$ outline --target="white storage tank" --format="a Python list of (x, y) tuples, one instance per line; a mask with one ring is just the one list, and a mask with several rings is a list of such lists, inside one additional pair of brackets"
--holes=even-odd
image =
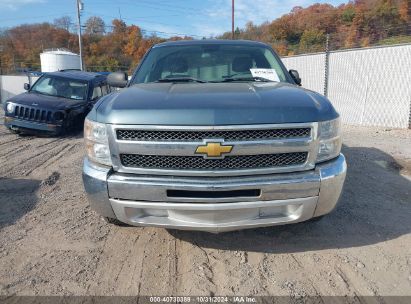
[(41, 64), (41, 72), (53, 72), (61, 70), (72, 69), (81, 69), (80, 62), (80, 56), (66, 49), (62, 48), (63, 49), (49, 49), (45, 50), (40, 54)]

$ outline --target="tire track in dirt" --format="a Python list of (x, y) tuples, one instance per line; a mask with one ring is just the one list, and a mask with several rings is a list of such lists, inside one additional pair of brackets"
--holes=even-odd
[(384, 302), (379, 293), (378, 287), (366, 277), (362, 273), (360, 270), (362, 269), (363, 265), (362, 263), (355, 259), (352, 261), (355, 264), (342, 260), (342, 263), (334, 267), (336, 275), (343, 281), (348, 291), (348, 294), (351, 294), (355, 296), (362, 295), (370, 295), (375, 296), (380, 299), (382, 303)]
[(168, 273), (168, 280), (169, 290), (170, 294), (176, 294), (177, 286), (177, 275), (178, 271), (177, 269), (178, 265), (177, 246), (177, 240), (175, 237), (171, 237), (171, 234), (168, 239), (168, 249), (169, 255), (167, 263)]
[[(180, 237), (180, 233), (185, 234), (190, 233), (186, 231), (182, 232), (177, 231), (173, 231), (170, 236), (175, 239), (175, 245), (176, 267), (174, 271), (170, 271), (171, 281), (175, 282), (174, 290), (179, 294), (197, 294), (213, 296), (217, 294), (217, 285), (215, 282), (215, 270), (211, 262), (211, 258), (209, 256), (209, 250), (200, 246), (195, 241), (191, 242), (183, 241)], [(191, 232), (195, 234), (198, 232)]]
[(65, 138), (56, 138), (58, 139), (51, 140), (47, 142), (37, 146), (37, 148), (43, 147), (51, 144), (59, 143), (65, 141)]
[[(30, 166), (30, 161), (43, 153), (47, 152), (47, 150), (42, 150), (39, 153), (34, 146), (32, 141), (28, 142), (24, 141), (25, 145), (25, 149), (22, 151), (20, 146), (15, 144), (10, 146), (8, 151), (1, 149), (1, 156), (7, 159), (7, 162), (3, 162), (3, 166), (0, 167), (0, 174), (9, 176), (14, 174), (15, 175), (24, 175), (20, 172), (17, 172), (16, 168), (20, 167), (20, 168), (25, 166), (25, 163), (29, 163), (28, 166)], [(13, 152), (14, 149), (18, 150), (18, 153)]]
[(42, 161), (32, 168), (24, 173), (25, 176), (29, 176), (32, 172), (38, 169), (45, 168), (47, 168), (47, 164), (46, 166), (43, 166), (47, 163), (53, 164), (54, 163), (60, 159), (65, 153), (70, 151), (74, 146), (73, 146), (69, 144), (65, 144), (57, 153), (50, 155), (52, 156), (47, 158), (43, 161)]
[[(82, 158), (78, 155), (70, 155), (69, 153), (81, 144), (78, 142), (74, 142), (71, 140), (63, 138), (56, 139), (44, 138), (34, 138), (23, 142), (25, 143), (25, 146), (15, 149), (15, 144), (10, 147), (11, 150), (1, 152), (3, 158), (8, 158), (8, 163), (0, 169), (7, 172), (7, 175), (19, 175), (28, 176), (34, 172), (35, 170), (43, 168), (45, 163), (47, 168), (54, 163), (58, 162), (64, 155), (74, 156), (76, 158)], [(10, 153), (13, 153), (13, 157), (10, 157)], [(13, 143), (19, 143), (18, 141)], [(28, 153), (23, 153), (25, 151)]]
[(44, 168), (48, 168), (53, 165), (57, 163), (63, 156), (67, 156), (67, 154), (74, 150), (81, 144), (78, 143), (76, 144), (71, 145), (64, 151), (62, 151), (57, 154), (51, 161), (44, 166)]
[(20, 141), (23, 139), (19, 137), (17, 138), (15, 138), (9, 141), (4, 142), (0, 142), (0, 146), (16, 142), (16, 141)]
[(16, 136), (16, 134), (6, 131), (7, 132), (0, 132), (0, 136)]
[(30, 148), (30, 145), (26, 144), (19, 147), (17, 148), (13, 146), (14, 147), (10, 147), (7, 149), (2, 149), (2, 154), (4, 154), (0, 156), (0, 159), (6, 159), (10, 157), (11, 153), (14, 155), (16, 153), (18, 153), (27, 149), (28, 148)]
[[(163, 260), (168, 257), (166, 255), (167, 250), (164, 246), (164, 238), (158, 236), (156, 230), (151, 228), (121, 227), (111, 226), (110, 232), (104, 245), (94, 277), (94, 282), (88, 287), (88, 294), (92, 295), (96, 293), (101, 294), (101, 290), (105, 290), (103, 294), (118, 295), (148, 295), (155, 285), (160, 291), (167, 286), (168, 282), (163, 279), (168, 272), (158, 266), (163, 264)], [(125, 250), (118, 250), (121, 248), (128, 248)]]

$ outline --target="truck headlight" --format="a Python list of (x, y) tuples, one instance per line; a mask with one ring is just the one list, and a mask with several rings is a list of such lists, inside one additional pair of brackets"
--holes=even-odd
[(112, 165), (109, 148), (108, 139), (107, 129), (105, 124), (96, 122), (86, 119), (84, 125), (84, 136), (85, 140), (87, 157), (94, 162), (108, 166)]
[(318, 131), (319, 146), (318, 151), (317, 158), (317, 162), (321, 162), (337, 157), (340, 153), (342, 143), (341, 134), (341, 125), (340, 118), (335, 119), (327, 121), (319, 122)]
[(14, 113), (15, 107), (15, 105), (13, 103), (9, 102), (7, 102), (6, 107), (6, 109), (7, 113), (11, 114)]

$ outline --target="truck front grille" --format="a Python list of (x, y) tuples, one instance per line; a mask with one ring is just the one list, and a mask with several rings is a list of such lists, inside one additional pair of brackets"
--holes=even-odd
[(208, 170), (249, 169), (257, 169), (283, 167), (297, 165), (301, 165), (306, 162), (308, 154), (307, 152), (296, 152), (292, 153), (269, 154), (249, 155), (243, 155), (227, 156), (222, 159), (206, 159), (201, 156), (174, 156), (152, 155), (126, 154), (121, 154), (120, 158), (123, 166), (128, 167), (151, 169), (193, 170)]
[(21, 106), (19, 105), (15, 107), (14, 116), (20, 119), (25, 120), (48, 123), (53, 121), (53, 112), (51, 111), (38, 109), (25, 106)]
[(226, 141), (245, 141), (260, 140), (281, 139), (296, 138), (309, 137), (311, 132), (311, 128), (282, 128), (280, 129), (271, 129), (227, 130), (211, 130), (197, 131), (161, 130), (162, 131), (153, 130), (118, 129), (116, 135), (118, 140), (135, 141), (201, 141), (204, 139), (223, 139)]

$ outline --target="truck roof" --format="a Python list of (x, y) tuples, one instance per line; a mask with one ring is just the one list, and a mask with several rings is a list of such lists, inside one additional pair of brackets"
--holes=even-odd
[(266, 46), (268, 45), (262, 42), (247, 40), (240, 40), (208, 39), (204, 39), (202, 40), (186, 40), (170, 41), (157, 44), (153, 47), (171, 46), (184, 45), (203, 45), (207, 44), (222, 45), (249, 45), (262, 46)]

